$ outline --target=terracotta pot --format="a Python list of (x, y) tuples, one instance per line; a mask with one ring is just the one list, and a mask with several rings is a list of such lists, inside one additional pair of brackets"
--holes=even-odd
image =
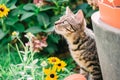
[(86, 80), (86, 79), (83, 75), (79, 74), (73, 74), (69, 76), (64, 79), (65, 80)]
[(112, 27), (120, 28), (120, 21), (119, 23), (120, 19), (120, 7), (116, 7), (119, 6), (120, 6), (120, 1), (118, 0), (114, 0), (114, 4), (116, 6), (112, 6), (114, 5), (108, 1), (109, 0), (105, 0), (102, 2), (103, 1), (98, 1), (99, 9), (100, 13), (100, 17), (102, 21), (103, 21), (109, 25), (114, 26)]

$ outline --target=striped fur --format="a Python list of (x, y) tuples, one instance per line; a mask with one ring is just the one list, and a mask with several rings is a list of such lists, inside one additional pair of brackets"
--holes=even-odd
[(101, 71), (99, 63), (99, 59), (98, 58), (96, 46), (94, 36), (94, 34), (90, 29), (86, 28), (86, 23), (84, 19), (84, 17), (82, 13), (82, 11), (79, 11), (75, 14), (74, 15), (68, 7), (67, 7), (66, 11), (66, 15), (65, 15), (60, 18), (60, 20), (56, 21), (55, 25), (55, 29), (56, 33), (60, 34), (61, 35), (67, 40), (69, 47), (69, 49), (71, 53), (71, 55), (76, 62), (81, 68), (80, 67), (81, 71), (81, 74), (83, 74), (87, 76), (89, 73), (89, 80), (103, 80), (102, 77)]

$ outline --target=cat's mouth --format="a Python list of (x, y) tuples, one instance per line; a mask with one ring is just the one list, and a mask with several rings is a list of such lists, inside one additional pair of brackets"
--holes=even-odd
[(55, 22), (55, 29), (57, 29), (61, 30), (59, 26), (59, 25), (63, 23), (64, 22)]
[(61, 31), (62, 31), (62, 27), (59, 26), (63, 23), (61, 22), (56, 22), (55, 25), (55, 31), (58, 31), (56, 32)]

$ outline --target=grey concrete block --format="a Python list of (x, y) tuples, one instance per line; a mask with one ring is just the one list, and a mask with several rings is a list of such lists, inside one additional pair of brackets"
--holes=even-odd
[(95, 35), (96, 44), (97, 46), (98, 54), (99, 58), (102, 71), (103, 77), (104, 80), (120, 80), (120, 29), (115, 28), (105, 23), (100, 20), (100, 16), (99, 12), (97, 12), (93, 14), (91, 18), (92, 18), (92, 22)]

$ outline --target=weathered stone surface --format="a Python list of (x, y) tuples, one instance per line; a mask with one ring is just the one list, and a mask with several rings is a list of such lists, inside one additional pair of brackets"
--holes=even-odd
[(99, 12), (97, 12), (93, 14), (92, 17), (92, 22), (95, 35), (95, 38), (97, 46), (99, 58), (102, 70), (102, 72), (104, 80), (120, 80), (120, 29), (115, 28), (107, 24), (106, 24), (100, 20), (100, 16)]

